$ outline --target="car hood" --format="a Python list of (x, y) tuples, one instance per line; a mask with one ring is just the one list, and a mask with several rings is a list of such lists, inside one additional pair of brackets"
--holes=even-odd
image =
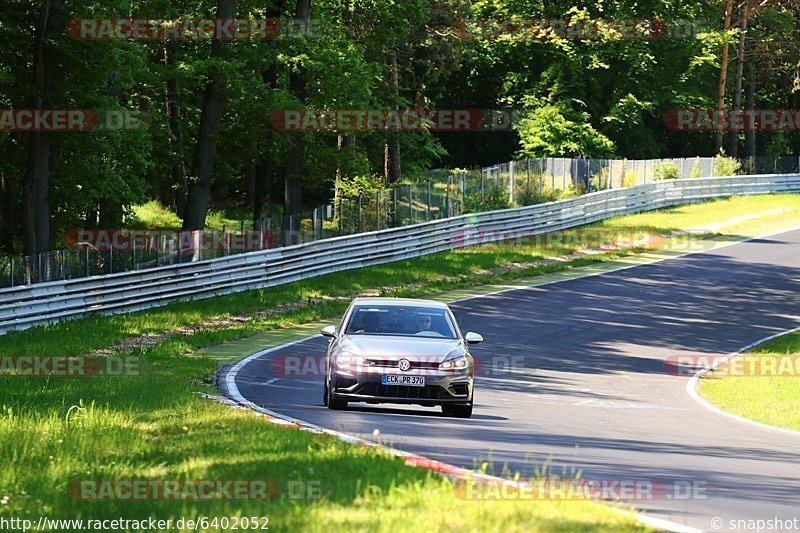
[(360, 335), (345, 335), (341, 340), (337, 351), (346, 351), (358, 356), (381, 358), (387, 360), (398, 360), (402, 358), (422, 358), (443, 360), (445, 356), (456, 350), (465, 351), (461, 340), (388, 336)]

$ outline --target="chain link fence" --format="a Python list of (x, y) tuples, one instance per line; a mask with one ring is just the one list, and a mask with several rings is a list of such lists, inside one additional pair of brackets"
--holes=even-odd
[(632, 160), (546, 158), (520, 160), (472, 170), (434, 170), (390, 189), (376, 191), (356, 197), (337, 197), (330, 203), (293, 215), (264, 218), (259, 231), (247, 231), (243, 222), (233, 231), (192, 232), (168, 231), (143, 232), (120, 230), (111, 235), (93, 235), (88, 239), (78, 239), (68, 248), (25, 257), (0, 257), (0, 288), (87, 277), (192, 262), (235, 254), (408, 225), (475, 212), (529, 205), (601, 190), (640, 185), (662, 179), (695, 178), (749, 174), (800, 173), (800, 157), (760, 158), (738, 162), (725, 158), (699, 158)]

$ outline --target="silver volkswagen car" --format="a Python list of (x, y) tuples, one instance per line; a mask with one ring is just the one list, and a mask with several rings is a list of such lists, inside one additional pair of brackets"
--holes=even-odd
[(446, 304), (425, 300), (390, 298), (356, 298), (348, 308), (339, 326), (327, 326), (321, 330), (322, 335), (330, 338), (326, 359), (326, 375), (324, 389), (324, 402), (330, 409), (344, 409), (351, 402), (418, 404), (428, 406), (441, 405), (444, 415), (468, 418), (472, 415), (473, 397), (474, 361), (468, 350), (468, 345), (481, 342), (483, 338), (475, 333), (461, 334), (451, 311)]

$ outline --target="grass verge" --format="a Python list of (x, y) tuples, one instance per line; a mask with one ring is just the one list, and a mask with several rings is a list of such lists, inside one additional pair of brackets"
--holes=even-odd
[[(542, 247), (530, 241), (508, 246), (483, 246), (354, 271), (339, 273), (279, 287), (169, 306), (136, 314), (89, 318), (0, 336), (0, 355), (80, 355), (126, 343), (132, 338), (170, 333), (151, 345), (133, 347), (123, 354), (140, 359), (139, 373), (117, 377), (67, 378), (0, 375), (0, 460), (5, 466), (0, 472), (0, 517), (55, 518), (195, 519), (199, 517), (268, 516), (273, 530), (302, 528), (313, 531), (336, 526), (348, 530), (406, 531), (430, 524), (449, 529), (551, 531), (642, 529), (630, 514), (623, 514), (595, 502), (577, 501), (474, 502), (457, 499), (448, 480), (405, 466), (401, 460), (371, 449), (347, 445), (333, 439), (265, 423), (261, 418), (199, 398), (195, 392), (214, 392), (211, 380), (218, 362), (206, 357), (191, 356), (199, 349), (256, 332), (333, 317), (342, 312), (350, 297), (368, 292), (397, 296), (420, 296), (453, 289), (565, 270), (634, 253), (630, 251), (613, 251), (550, 264), (546, 260), (575, 252), (580, 243)], [(281, 494), (271, 501), (111, 500), (77, 500), (69, 493), (70, 484), (81, 480), (274, 480)], [(800, 196), (785, 195), (759, 198), (740, 198), (611, 220), (593, 227), (617, 230), (643, 228), (660, 233), (685, 230), (740, 215), (769, 210), (757, 222), (774, 223), (793, 217), (800, 222)], [(211, 525), (197, 530), (210, 531), (225, 529)]]
[[(800, 430), (800, 332), (794, 332), (772, 340), (757, 347), (746, 354), (736, 358), (732, 364), (721, 367), (716, 374), (725, 373), (723, 377), (712, 376), (701, 380), (700, 391), (705, 398), (722, 409), (746, 418), (778, 427)], [(737, 363), (736, 359), (745, 359)]]

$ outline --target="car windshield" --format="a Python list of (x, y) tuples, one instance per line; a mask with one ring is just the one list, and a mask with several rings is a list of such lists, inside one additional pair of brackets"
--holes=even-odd
[(359, 305), (354, 308), (347, 326), (345, 330), (346, 334), (357, 335), (381, 335), (431, 337), (438, 338), (457, 339), (456, 329), (446, 309), (433, 307), (386, 305)]

